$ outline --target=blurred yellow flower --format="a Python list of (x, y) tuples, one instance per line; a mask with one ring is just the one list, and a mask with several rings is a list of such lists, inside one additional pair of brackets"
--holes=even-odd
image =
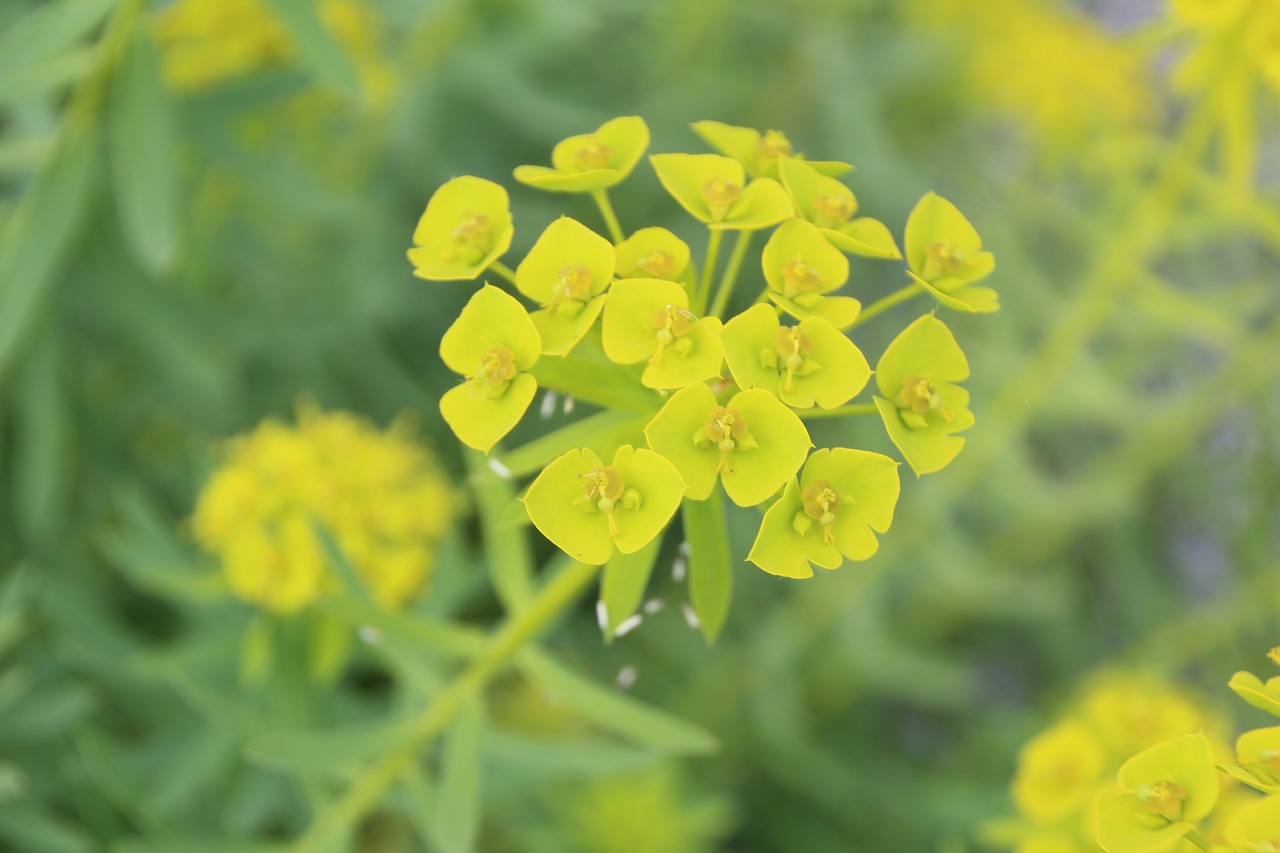
[[(156, 14), (156, 35), (164, 47), (163, 72), (170, 86), (181, 91), (199, 90), (259, 71), (291, 63), (296, 57), (296, 47), (284, 24), (275, 15), (266, 0), (179, 0)], [(345, 49), (358, 74), (366, 102), (375, 108), (388, 103), (394, 86), (394, 74), (381, 56), (377, 20), (364, 0), (321, 0), (317, 11), (322, 23)]]
[(1197, 707), (1169, 684), (1153, 676), (1119, 672), (1103, 675), (1097, 679), (1082, 700), (1082, 714), (1114, 756), (1123, 759), (1157, 743), (1209, 727), (1203, 715)]
[(1034, 823), (1045, 823), (1055, 821), (1077, 812), (1087, 803), (1106, 767), (1107, 756), (1100, 741), (1088, 727), (1076, 720), (1068, 719), (1035, 736), (1024, 745), (1019, 755), (1018, 768), (1011, 786), (1012, 798), (1019, 811)]
[(301, 406), (296, 427), (269, 420), (233, 442), (227, 457), (200, 494), (192, 521), (195, 538), (202, 547), (218, 556), (233, 594), (264, 609), (286, 613), (305, 608), (335, 581), (312, 526), (317, 522), (326, 527), (376, 599), (385, 607), (398, 608), (421, 586), (433, 565), (434, 545), (452, 520), (450, 488), (427, 452), (414, 443), (402, 425), (383, 432), (347, 412), (327, 413)]

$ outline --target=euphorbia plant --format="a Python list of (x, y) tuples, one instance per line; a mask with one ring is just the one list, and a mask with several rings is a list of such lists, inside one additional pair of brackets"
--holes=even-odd
[[(908, 282), (902, 290), (864, 308), (850, 282), (849, 254), (888, 262), (904, 259), (888, 226), (860, 212), (853, 191), (836, 177), (852, 169), (839, 161), (809, 161), (796, 154), (785, 135), (699, 121), (693, 127), (718, 153), (661, 153), (649, 158), (660, 182), (682, 209), (707, 228), (707, 251), (695, 262), (685, 241), (661, 226), (624, 231), (607, 192), (630, 175), (649, 144), (649, 130), (640, 117), (623, 117), (555, 145), (551, 167), (520, 166), (516, 179), (544, 191), (590, 194), (601, 211), (603, 234), (565, 216), (549, 224), (514, 270), (500, 260), (510, 244), (513, 222), (505, 189), (476, 177), (454, 178), (428, 202), (408, 256), (422, 279), (505, 279), (529, 305), (487, 283), (444, 337), (440, 353), (464, 381), (445, 395), (441, 411), (462, 442), (487, 453), (498, 476), (534, 476), (519, 504), (537, 529), (572, 558), (644, 581), (657, 554), (656, 542), (679, 512), (690, 545), (694, 608), (709, 639), (722, 628), (731, 584), (721, 489), (738, 506), (759, 507), (764, 521), (748, 559), (770, 574), (797, 578), (871, 556), (891, 523), (899, 491), (898, 462), (868, 449), (815, 448), (804, 422), (809, 418), (881, 414), (889, 436), (919, 476), (945, 468), (964, 445), (957, 433), (973, 424), (967, 393), (955, 383), (968, 377), (966, 358), (946, 325), (931, 312), (907, 326), (878, 361), (873, 403), (849, 403), (869, 385), (871, 367), (848, 331), (913, 295), (928, 293), (952, 311), (985, 312), (998, 308), (994, 291), (978, 284), (995, 266), (972, 225), (954, 206), (931, 192), (923, 197), (907, 221), (904, 240)], [(539, 387), (604, 409), (507, 453), (494, 449), (529, 407)], [(758, 258), (763, 287), (756, 302), (735, 311), (734, 292), (756, 231), (771, 231)], [(722, 272), (717, 262), (725, 232), (737, 235)], [(629, 616), (630, 600), (605, 620), (614, 626)]]

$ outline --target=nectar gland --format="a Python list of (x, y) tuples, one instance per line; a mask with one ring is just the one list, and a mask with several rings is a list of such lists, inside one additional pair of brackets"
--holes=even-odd
[(592, 277), (590, 268), (578, 265), (565, 265), (558, 270), (552, 289), (552, 298), (551, 305), (561, 314), (572, 317), (580, 313), (585, 302), (591, 297)]
[(701, 189), (701, 195), (708, 204), (713, 221), (724, 219), (730, 208), (741, 196), (742, 188), (738, 184), (720, 177), (716, 177), (704, 184)]
[(507, 347), (495, 347), (485, 352), (481, 357), (473, 383), (483, 396), (493, 398), (501, 396), (505, 391), (510, 381), (516, 377), (518, 370), (514, 360), (514, 353)]
[(902, 381), (902, 387), (893, 401), (905, 425), (913, 429), (927, 428), (929, 424), (925, 416), (929, 413), (937, 413), (944, 423), (950, 424), (954, 418), (954, 413), (942, 407), (942, 398), (937, 392), (935, 383), (932, 379), (916, 376), (906, 376)]
[(836, 540), (831, 528), (842, 503), (842, 499), (827, 480), (817, 480), (804, 487), (801, 496), (803, 507), (803, 514), (797, 514), (792, 527), (803, 536), (812, 527), (811, 519), (819, 522), (823, 529), (823, 545), (834, 545)]
[(596, 138), (591, 138), (573, 152), (573, 163), (583, 171), (589, 171), (606, 167), (613, 153), (612, 149), (601, 143)]
[(840, 193), (832, 195), (824, 194), (817, 197), (815, 201), (815, 223), (821, 227), (837, 227), (846, 223), (857, 210), (857, 203), (851, 194)]
[(618, 469), (613, 466), (602, 466), (580, 475), (583, 484), (584, 497), (575, 500), (573, 504), (588, 514), (604, 513), (608, 518), (611, 533), (617, 536), (618, 530), (614, 515), (615, 509), (635, 510), (640, 508), (640, 494), (634, 489), (628, 489)]
[(780, 270), (783, 280), (784, 296), (791, 297), (815, 291), (821, 287), (823, 283), (817, 269), (803, 258), (797, 257), (784, 264)]
[(458, 224), (451, 233), (451, 243), (445, 247), (441, 253), (442, 259), (446, 261), (462, 260), (467, 261), (476, 261), (483, 257), (493, 247), (489, 216), (465, 209)]
[(657, 348), (650, 362), (659, 365), (663, 352), (671, 346), (680, 355), (687, 355), (692, 348), (694, 342), (686, 336), (690, 328), (698, 319), (688, 310), (669, 303), (666, 307), (655, 312), (652, 318), (652, 326), (656, 330)]
[(811, 343), (808, 338), (798, 326), (780, 326), (776, 335), (774, 352), (766, 351), (762, 353), (762, 361), (766, 367), (772, 366), (784, 373), (781, 388), (784, 393), (794, 393), (795, 389), (794, 379), (797, 374), (806, 375), (818, 366), (807, 357), (811, 350)]
[(653, 278), (665, 278), (675, 272), (676, 257), (661, 249), (654, 249), (646, 255), (636, 261), (636, 267)]
[(733, 470), (730, 460), (731, 454), (736, 450), (749, 450), (758, 446), (748, 431), (747, 420), (736, 407), (716, 406), (710, 413), (702, 429), (696, 432), (693, 439), (696, 446), (703, 448), (715, 447), (721, 453), (717, 472)]
[(1143, 785), (1134, 792), (1136, 797), (1143, 802), (1150, 813), (1171, 821), (1181, 820), (1184, 802), (1187, 796), (1186, 790), (1175, 782), (1165, 781), (1150, 785)]

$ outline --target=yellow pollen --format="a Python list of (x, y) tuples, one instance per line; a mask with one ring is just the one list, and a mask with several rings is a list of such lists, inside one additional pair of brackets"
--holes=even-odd
[(592, 279), (591, 270), (583, 266), (567, 265), (558, 270), (554, 292), (557, 297), (564, 299), (572, 299), (580, 301), (586, 301), (591, 296)]
[(761, 160), (773, 159), (779, 157), (789, 157), (793, 152), (792, 145), (782, 132), (774, 130), (767, 130), (756, 144), (757, 151)]
[(702, 186), (701, 193), (703, 197), (713, 209), (720, 208), (723, 212), (741, 196), (741, 186), (718, 176)]
[(654, 249), (647, 255), (637, 260), (636, 265), (638, 269), (655, 278), (660, 278), (670, 275), (674, 272), (675, 262), (674, 256), (667, 252), (660, 249)]
[(489, 216), (466, 210), (459, 223), (451, 234), (452, 239), (456, 242), (480, 247), (482, 241), (487, 239), (490, 228)]
[(613, 466), (603, 466), (594, 469), (582, 475), (585, 498), (594, 501), (605, 499), (615, 502), (621, 498), (625, 490), (625, 484), (618, 469)]
[(851, 195), (838, 194), (840, 195), (819, 195), (814, 203), (819, 218), (830, 224), (841, 224), (848, 221), (856, 210), (856, 203)]
[(592, 138), (574, 152), (574, 162), (585, 170), (604, 168), (607, 164), (613, 153), (609, 147)]
[(477, 374), (482, 379), (491, 386), (501, 386), (513, 379), (517, 374), (517, 368), (514, 362), (514, 353), (506, 347), (496, 347), (485, 352), (481, 358)]
[(1186, 789), (1174, 782), (1166, 781), (1139, 788), (1136, 793), (1137, 797), (1144, 802), (1148, 810), (1152, 813), (1173, 821), (1179, 820), (1182, 814), (1183, 804), (1187, 796)]
[(783, 265), (781, 269), (784, 285), (784, 293), (789, 296), (814, 291), (821, 287), (822, 281), (818, 271), (803, 258), (795, 258)]

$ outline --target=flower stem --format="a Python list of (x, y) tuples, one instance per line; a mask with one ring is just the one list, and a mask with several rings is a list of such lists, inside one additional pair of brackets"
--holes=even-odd
[(601, 567), (574, 562), (543, 586), (524, 608), (510, 618), (466, 668), (442, 689), (414, 724), (408, 742), (384, 755), (358, 773), (352, 785), (315, 820), (306, 832), (292, 846), (293, 853), (315, 853), (343, 834), (376, 804), (389, 788), (418, 761), (421, 750), (448, 727), (470, 699), (479, 694), (496, 672), (513, 658), (521, 649), (569, 609), (597, 576)]
[(610, 201), (606, 190), (602, 188), (590, 192), (597, 205), (608, 229), (612, 240), (616, 244), (621, 243), (625, 238), (618, 219)]
[(862, 309), (855, 321), (850, 328), (855, 327), (885, 311), (915, 296), (924, 290), (923, 286), (918, 283), (912, 283)]
[(697, 292), (690, 301), (694, 313), (700, 316), (704, 313), (710, 296), (710, 289), (720, 245), (723, 238), (723, 231), (719, 229), (709, 229), (709, 236), (708, 243), (701, 280)]
[(801, 419), (814, 419), (873, 414), (879, 411), (873, 402), (865, 404), (852, 404), (830, 409), (815, 408), (802, 410), (794, 410)]
[(1191, 830), (1183, 837), (1187, 840), (1203, 851), (1209, 851), (1212, 849), (1209, 843), (1197, 831)]
[(495, 259), (488, 268), (502, 277), (514, 286), (516, 280), (514, 272), (502, 262)]
[(754, 232), (747, 230), (740, 230), (730, 256), (725, 272), (719, 283), (714, 302), (710, 313), (714, 316), (721, 317), (726, 308), (731, 295), (736, 284), (737, 277)]

